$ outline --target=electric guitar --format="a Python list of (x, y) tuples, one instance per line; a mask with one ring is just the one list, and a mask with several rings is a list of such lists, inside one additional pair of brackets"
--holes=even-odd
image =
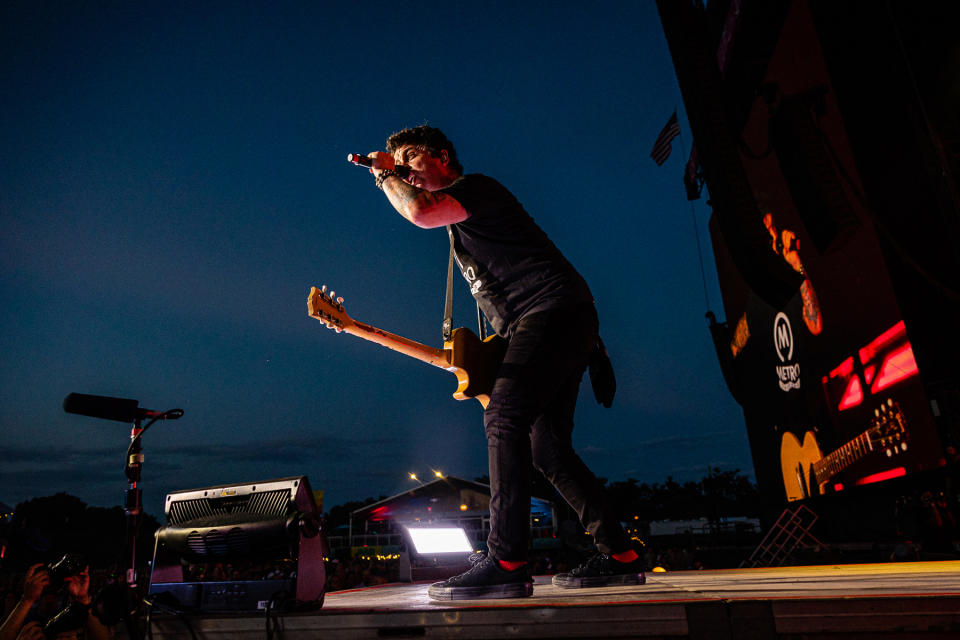
[(455, 374), (459, 383), (453, 395), (457, 400), (476, 399), (486, 409), (496, 376), (505, 353), (507, 342), (495, 334), (481, 341), (470, 329), (458, 328), (453, 330), (449, 341), (445, 342), (443, 348), (434, 348), (382, 330), (351, 318), (346, 312), (341, 298), (334, 298), (335, 292), (328, 293), (325, 285), (320, 289), (312, 286), (307, 300), (308, 314), (338, 333), (343, 332), (359, 337)]
[(884, 451), (888, 459), (907, 450), (906, 420), (898, 404), (889, 398), (885, 403), (875, 410), (871, 423), (871, 427), (827, 456), (823, 456), (812, 431), (806, 431), (802, 445), (796, 436), (788, 431), (783, 434), (781, 446), (781, 462), (783, 478), (787, 499), (791, 501), (822, 494), (830, 479), (858, 460), (877, 451)]

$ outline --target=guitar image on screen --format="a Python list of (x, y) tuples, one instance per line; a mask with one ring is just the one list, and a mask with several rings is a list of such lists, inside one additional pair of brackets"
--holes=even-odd
[(813, 431), (806, 431), (802, 444), (794, 434), (788, 431), (783, 434), (781, 445), (781, 464), (786, 496), (789, 501), (797, 500), (824, 493), (829, 480), (855, 462), (869, 455), (882, 453), (890, 458), (906, 451), (908, 444), (905, 418), (898, 404), (890, 398), (875, 410), (868, 429), (827, 456), (822, 454)]
[(455, 374), (459, 383), (453, 395), (457, 400), (476, 398), (485, 409), (498, 371), (506, 350), (506, 340), (494, 334), (483, 341), (467, 328), (454, 328), (450, 340), (445, 342), (443, 348), (431, 347), (385, 331), (351, 318), (346, 312), (341, 298), (335, 298), (335, 292), (328, 293), (325, 285), (321, 289), (312, 286), (307, 301), (309, 314), (337, 333), (344, 332), (375, 343)]

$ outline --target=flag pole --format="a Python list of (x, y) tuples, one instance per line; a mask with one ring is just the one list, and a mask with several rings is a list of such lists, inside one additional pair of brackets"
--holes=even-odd
[[(705, 300), (706, 309), (710, 311), (710, 305), (703, 258), (694, 204), (693, 201), (688, 199), (696, 242), (703, 289)], [(678, 136), (680, 143), (682, 157), (686, 163), (688, 159), (683, 137), (681, 127)], [(686, 194), (685, 184), (684, 186), (684, 194)]]

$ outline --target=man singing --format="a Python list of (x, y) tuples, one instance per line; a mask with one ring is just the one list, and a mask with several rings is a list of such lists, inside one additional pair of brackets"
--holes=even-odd
[[(399, 131), (387, 138), (387, 152), (369, 153), (376, 182), (399, 214), (421, 228), (449, 227), (457, 263), (488, 322), (509, 343), (484, 415), (491, 486), (489, 552), (467, 572), (428, 587), (429, 597), (441, 600), (530, 597), (533, 581), (528, 566), (531, 463), (556, 487), (594, 538), (600, 553), (570, 572), (554, 576), (553, 585), (569, 588), (641, 583), (643, 577), (640, 559), (612, 511), (605, 503), (600, 483), (573, 450), (571, 437), (579, 384), (588, 364), (602, 347), (598, 337), (598, 321), (591, 293), (585, 281), (537, 225), (514, 196), (496, 180), (481, 174), (464, 174), (453, 145), (440, 130), (425, 125)], [(402, 180), (396, 173), (397, 164), (409, 168), (409, 175)]]

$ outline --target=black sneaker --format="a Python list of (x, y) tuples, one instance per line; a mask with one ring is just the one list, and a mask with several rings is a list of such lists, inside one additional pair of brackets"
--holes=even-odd
[(620, 562), (605, 554), (597, 554), (579, 566), (568, 573), (556, 574), (552, 580), (553, 585), (562, 588), (578, 588), (599, 587), (615, 585), (644, 584), (645, 579), (640, 558), (628, 563)]
[(469, 558), (474, 564), (472, 568), (461, 574), (450, 578), (448, 580), (430, 585), (427, 592), (429, 597), (436, 600), (457, 600), (530, 597), (533, 590), (533, 580), (526, 565), (513, 571), (508, 571), (500, 567), (495, 559), (485, 554), (475, 554)]

